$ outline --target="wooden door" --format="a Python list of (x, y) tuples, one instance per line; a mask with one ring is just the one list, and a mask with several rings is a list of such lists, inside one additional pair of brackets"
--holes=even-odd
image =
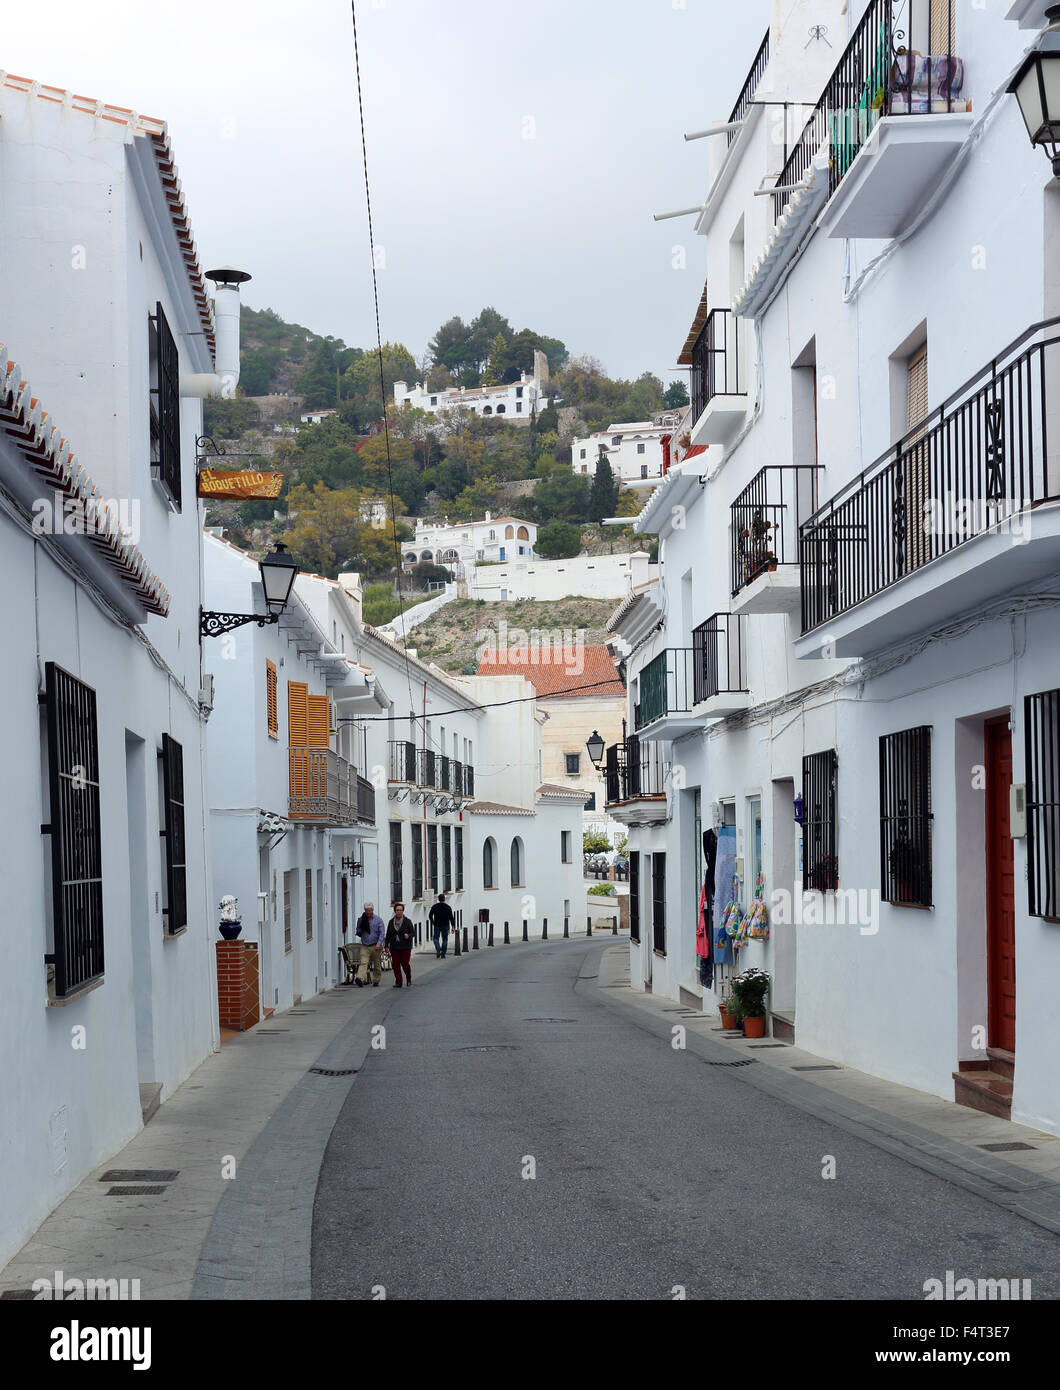
[(1015, 885), (1013, 844), (1009, 829), (1009, 790), (1012, 780), (1012, 741), (1007, 718), (987, 722), (985, 730), (987, 791), (986, 818), (986, 864), (988, 963), (988, 1041), (991, 1046), (1015, 1052)]

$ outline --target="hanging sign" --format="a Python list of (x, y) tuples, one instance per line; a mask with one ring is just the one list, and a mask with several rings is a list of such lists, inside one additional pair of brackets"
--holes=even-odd
[(197, 496), (224, 500), (271, 499), (278, 498), (282, 487), (283, 477), (282, 473), (248, 471), (228, 472), (206, 469), (198, 474)]

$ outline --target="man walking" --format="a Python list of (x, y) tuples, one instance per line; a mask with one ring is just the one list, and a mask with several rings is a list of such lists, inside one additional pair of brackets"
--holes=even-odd
[(361, 987), (367, 984), (369, 971), (373, 972), (372, 986), (379, 987), (381, 975), (381, 957), (385, 928), (383, 920), (375, 911), (373, 902), (365, 902), (363, 914), (358, 920), (355, 931), (361, 943), (360, 960), (355, 978), (356, 986)]
[(455, 919), (453, 911), (446, 901), (444, 892), (440, 892), (436, 902), (430, 909), (429, 918), (433, 931), (433, 939), (436, 952), (436, 958), (446, 958), (448, 938), (450, 929), (455, 926)]
[(393, 971), (395, 976), (395, 987), (402, 988), (402, 970), (404, 973), (406, 982), (410, 987), (412, 982), (411, 976), (410, 961), (414, 939), (414, 925), (404, 916), (404, 904), (398, 901), (394, 905), (394, 915), (386, 929), (385, 943), (391, 954)]

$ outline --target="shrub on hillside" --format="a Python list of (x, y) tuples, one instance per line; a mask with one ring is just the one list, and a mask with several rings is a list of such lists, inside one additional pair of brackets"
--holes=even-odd
[(552, 521), (543, 526), (538, 532), (535, 548), (539, 555), (547, 559), (569, 558), (579, 555), (581, 548), (581, 530), (579, 526), (572, 523), (561, 521)]

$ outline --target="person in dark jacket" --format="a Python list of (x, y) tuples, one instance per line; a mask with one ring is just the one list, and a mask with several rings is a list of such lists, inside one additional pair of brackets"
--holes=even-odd
[(439, 893), (436, 903), (430, 909), (429, 918), (433, 931), (433, 939), (437, 958), (445, 959), (446, 955), (449, 932), (455, 925), (455, 919), (453, 911), (446, 901), (444, 893)]
[(374, 911), (374, 904), (365, 902), (364, 911), (356, 924), (355, 931), (361, 943), (360, 961), (354, 980), (359, 988), (367, 984), (369, 973), (373, 974), (372, 985), (379, 986), (381, 976), (381, 956), (385, 928), (382, 918)]
[(412, 982), (411, 975), (410, 962), (414, 938), (414, 925), (404, 916), (404, 904), (397, 901), (394, 905), (394, 915), (386, 928), (385, 945), (390, 950), (395, 978), (395, 987), (402, 988), (402, 971), (404, 971), (405, 981), (410, 987)]

